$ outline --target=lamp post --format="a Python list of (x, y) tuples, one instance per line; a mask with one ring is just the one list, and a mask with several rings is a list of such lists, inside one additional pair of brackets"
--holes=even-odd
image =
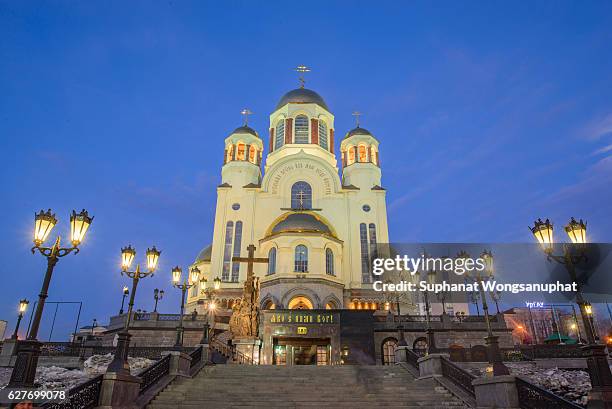
[(42, 246), (57, 223), (57, 219), (50, 209), (46, 212), (35, 213), (34, 245), (31, 250), (33, 254), (37, 251), (47, 259), (47, 268), (29, 333), (27, 339), (18, 343), (17, 348), (17, 356), (8, 387), (33, 387), (40, 351), (40, 343), (37, 338), (46, 298), (48, 297), (48, 291), (53, 271), (59, 259), (73, 252), (77, 254), (79, 250), (79, 246), (83, 240), (87, 231), (93, 220), (84, 209), (78, 214), (73, 210), (70, 216), (71, 238), (71, 247), (61, 248), (61, 238), (57, 237), (52, 247), (46, 247)]
[(18, 332), (21, 321), (29, 303), (30, 302), (26, 299), (21, 299), (19, 305), (19, 314), (14, 333), (11, 338), (12, 339), (17, 340), (18, 338)]
[(154, 291), (154, 301), (155, 299), (154, 311), (152, 312), (157, 312), (157, 308), (158, 302), (159, 300), (163, 299), (164, 294), (164, 290), (160, 290), (157, 288), (155, 288)]
[(132, 280), (132, 288), (128, 305), (128, 309), (123, 330), (118, 333), (117, 345), (113, 361), (109, 365), (107, 369), (107, 373), (114, 373), (126, 375), (130, 375), (130, 370), (128, 360), (128, 356), (130, 340), (129, 327), (131, 320), (137, 287), (140, 279), (153, 275), (157, 267), (161, 252), (157, 250), (154, 246), (146, 250), (146, 271), (140, 271), (140, 264), (137, 264), (134, 271), (129, 271), (131, 265), (137, 252), (130, 246), (121, 249), (122, 256), (121, 271), (121, 275), (125, 275)]
[(197, 267), (191, 269), (188, 279), (185, 279), (182, 284), (181, 281), (182, 269), (177, 266), (172, 269), (172, 274), (173, 286), (181, 290), (182, 294), (180, 310), (179, 324), (177, 328), (177, 336), (175, 344), (176, 347), (181, 347), (183, 344), (183, 336), (184, 332), (183, 323), (184, 308), (186, 291), (196, 285), (199, 277), (200, 271)]
[(204, 276), (200, 281), (200, 294), (204, 295), (206, 302), (207, 318), (203, 330), (202, 338), (200, 342), (202, 344), (209, 344), (210, 316), (214, 314), (216, 307), (215, 297), (216, 293), (221, 287), (221, 279), (217, 276), (213, 281), (213, 287), (211, 288), (207, 287), (207, 280)]
[(499, 302), (501, 298), (501, 291), (494, 290), (490, 292), (491, 299), (494, 301), (496, 308), (496, 314), (500, 314), (499, 306)]
[[(491, 252), (484, 250), (480, 257), (484, 261), (486, 277), (484, 277), (481, 271), (475, 269), (470, 272), (466, 272), (466, 275), (474, 280), (477, 284), (478, 289), (482, 305), (487, 331), (487, 335), (484, 340), (487, 346), (488, 359), (493, 371), (493, 376), (509, 375), (510, 373), (508, 369), (503, 363), (502, 355), (499, 349), (498, 336), (493, 335), (488, 308), (488, 304), (486, 298), (486, 294), (483, 285), (484, 281), (492, 278), (494, 273), (493, 256)], [(458, 254), (458, 258), (471, 258), (464, 250)]]
[(97, 320), (95, 317), (93, 320), (91, 332), (92, 338), (94, 334), (94, 330), (97, 326)]
[[(434, 331), (431, 325), (431, 318), (429, 296), (429, 290), (424, 291), (424, 295), (426, 318), (426, 325), (427, 347), (427, 353), (429, 354), (437, 352), (437, 348), (435, 344), (435, 338)], [(433, 270), (426, 271), (424, 268), (420, 272), (421, 278), (425, 278), (428, 284), (434, 284), (436, 277), (436, 272)], [(428, 256), (425, 252), (423, 256), (426, 260)]]
[(122, 296), (122, 301), (120, 311), (119, 310), (119, 315), (122, 315), (124, 312), (124, 305), (126, 296), (129, 295), (129, 288), (126, 286), (123, 287)]
[(586, 230), (587, 224), (583, 220), (577, 221), (572, 217), (564, 229), (573, 245), (563, 243), (562, 254), (554, 254), (553, 225), (548, 218), (544, 221), (538, 219), (530, 229), (546, 255), (549, 262), (554, 261), (565, 266), (571, 280), (577, 285), (576, 299), (584, 326), (587, 345), (582, 347), (587, 359), (587, 364), (592, 387), (589, 396), (587, 408), (612, 408), (612, 374), (609, 367), (605, 345), (597, 343), (591, 320), (592, 306), (583, 297), (581, 284), (577, 282), (576, 265), (587, 260), (585, 251), (586, 243)]

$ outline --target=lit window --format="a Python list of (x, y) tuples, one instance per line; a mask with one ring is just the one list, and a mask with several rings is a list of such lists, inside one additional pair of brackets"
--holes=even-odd
[(294, 184), (291, 189), (291, 209), (312, 209), (312, 189), (310, 185), (305, 182), (301, 181)]
[(304, 115), (300, 115), (295, 118), (295, 130), (294, 143), (299, 144), (309, 144), (309, 119)]
[(369, 229), (370, 251), (370, 255), (371, 259), (377, 258), (377, 246), (376, 229), (375, 224), (371, 223), (369, 225)]
[(353, 146), (349, 146), (347, 149), (348, 155), (348, 159), (347, 164), (349, 165), (354, 163), (355, 161), (355, 151)]
[(319, 133), (319, 143), (322, 148), (327, 150), (328, 148), (328, 131), (327, 126), (324, 121), (320, 120), (319, 123), (318, 129)]
[(308, 272), (308, 250), (306, 246), (302, 245), (298, 245), (295, 249), (295, 259), (294, 272)]
[(276, 247), (275, 249), (274, 247), (270, 249), (268, 256), (268, 267), (267, 274), (270, 275), (274, 274), (276, 271)]
[(331, 275), (335, 275), (334, 268), (334, 257), (333, 252), (330, 248), (326, 248), (326, 274)]
[(227, 155), (226, 162), (228, 162), (232, 160), (233, 153), (234, 147), (233, 143), (232, 145), (229, 145), (227, 151)]
[(375, 147), (373, 145), (371, 148), (371, 162), (375, 164), (379, 163), (378, 162), (378, 153)]
[(237, 146), (237, 152), (236, 159), (239, 160), (245, 160), (245, 144), (243, 143), (239, 143)]
[(251, 145), (249, 149), (249, 160), (251, 163), (255, 163), (256, 161), (256, 150), (255, 146)]
[(359, 153), (359, 162), (367, 162), (367, 147), (364, 145), (359, 145), (359, 149), (358, 147)]
[(277, 122), (276, 128), (275, 141), (275, 149), (278, 149), (283, 146), (284, 142), (285, 134), (285, 121), (286, 120), (282, 119)]

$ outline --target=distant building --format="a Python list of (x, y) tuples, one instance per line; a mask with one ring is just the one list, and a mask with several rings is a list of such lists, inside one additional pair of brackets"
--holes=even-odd
[(101, 325), (97, 325), (94, 327), (91, 325), (79, 328), (78, 332), (71, 334), (70, 342), (80, 343), (87, 342), (96, 342), (101, 341), (103, 332), (107, 331), (107, 326)]
[(0, 340), (4, 340), (5, 339), (7, 324), (8, 324), (7, 321), (4, 320), (0, 320)]

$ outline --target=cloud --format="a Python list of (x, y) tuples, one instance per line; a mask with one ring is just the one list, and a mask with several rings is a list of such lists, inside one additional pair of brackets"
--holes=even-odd
[(612, 135), (612, 113), (610, 113), (605, 116), (593, 120), (584, 127), (581, 132), (582, 136), (590, 140), (598, 140), (606, 136)]
[(612, 151), (612, 144), (610, 144), (606, 146), (599, 149), (594, 152), (593, 151), (593, 156), (606, 153)]

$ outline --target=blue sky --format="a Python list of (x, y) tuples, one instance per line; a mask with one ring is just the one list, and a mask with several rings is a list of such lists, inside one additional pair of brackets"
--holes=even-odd
[[(103, 320), (119, 308), (121, 288), (126, 281), (117, 271), (119, 247), (131, 242), (142, 254), (153, 243), (163, 250), (159, 275), (142, 281), (137, 307), (152, 309), (152, 288), (166, 288), (167, 298), (160, 303), (161, 312), (177, 312), (180, 294), (169, 287), (170, 268), (176, 264), (186, 266), (211, 239), (215, 189), (220, 179), (224, 137), (241, 122), (240, 109), (248, 106), (254, 113), (250, 123), (262, 135), (267, 135), (267, 117), (282, 94), (298, 85), (292, 68), (301, 63), (313, 67), (306, 85), (320, 93), (336, 116), (336, 134), (342, 135), (353, 126), (352, 110), (363, 111), (362, 124), (380, 139), (384, 187), (388, 189), (390, 234), (393, 241), (524, 242), (532, 240), (527, 227), (536, 217), (551, 217), (559, 228), (572, 216), (588, 219), (591, 241), (612, 241), (612, 2), (348, 2), (203, 2), (170, 1), (122, 2), (0, 2), (0, 180), (3, 194), (0, 203), (0, 242), (3, 252), (0, 317), (13, 323), (18, 298), (36, 299), (44, 270), (44, 259), (30, 254), (33, 211), (50, 207), (61, 217), (57, 232), (67, 234), (69, 210), (86, 208), (97, 217), (80, 255), (60, 260), (52, 282), (49, 301), (85, 300), (82, 318), (88, 324), (93, 317)], [(60, 309), (59, 339), (70, 330), (75, 311)], [(48, 334), (48, 321), (40, 334)]]

